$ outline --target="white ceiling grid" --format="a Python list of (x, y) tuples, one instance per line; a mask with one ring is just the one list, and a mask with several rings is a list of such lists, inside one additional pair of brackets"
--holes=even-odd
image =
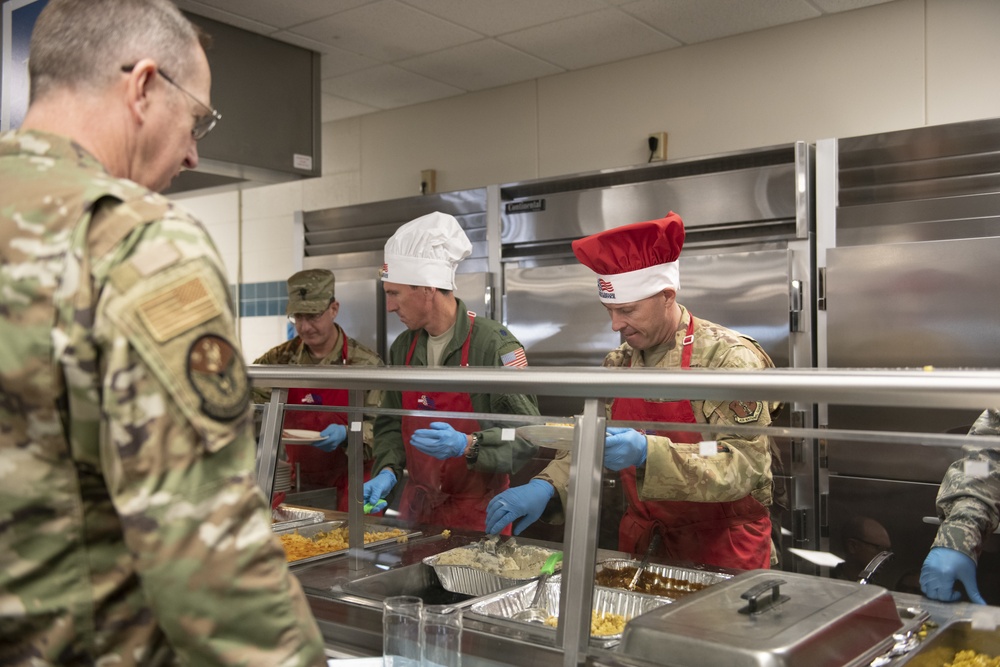
[(878, 4), (891, 0), (175, 0), (182, 9), (322, 53), (323, 121), (327, 121), (444, 98), (636, 57), (674, 48)]

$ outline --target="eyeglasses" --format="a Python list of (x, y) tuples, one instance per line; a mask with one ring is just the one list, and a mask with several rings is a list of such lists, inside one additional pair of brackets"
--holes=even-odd
[[(191, 133), (194, 140), (198, 141), (205, 137), (216, 125), (218, 121), (222, 118), (221, 114), (215, 109), (202, 102), (189, 92), (178, 84), (162, 69), (157, 69), (158, 73), (170, 84), (175, 87), (200, 106), (208, 110), (209, 113), (196, 117), (194, 126), (192, 128)], [(125, 73), (130, 73), (134, 70), (135, 64), (122, 66), (121, 71)]]
[(288, 321), (294, 325), (297, 324), (303, 324), (307, 323), (312, 325), (319, 321), (322, 316), (326, 313), (326, 309), (322, 312), (313, 314), (304, 314), (300, 313), (292, 314), (287, 316)]

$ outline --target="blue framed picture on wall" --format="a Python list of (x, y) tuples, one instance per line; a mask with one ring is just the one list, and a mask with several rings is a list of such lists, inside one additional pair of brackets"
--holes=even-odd
[(48, 0), (6, 0), (3, 5), (2, 62), (2, 93), (0, 93), (0, 131), (16, 128), (21, 125), (28, 106), (29, 94), (28, 71), (28, 58), (31, 33), (38, 16), (46, 4)]

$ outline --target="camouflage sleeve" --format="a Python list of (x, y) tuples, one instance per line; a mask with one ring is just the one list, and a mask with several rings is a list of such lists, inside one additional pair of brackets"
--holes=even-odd
[[(706, 439), (716, 439), (720, 450), (716, 455), (700, 457), (698, 444), (676, 443), (663, 436), (647, 436), (648, 448), (644, 479), (639, 492), (642, 500), (685, 500), (699, 502), (720, 502), (733, 501), (751, 495), (764, 505), (770, 505), (772, 501), (770, 439), (766, 436), (745, 437), (722, 431), (702, 435)], [(722, 426), (737, 424), (767, 427), (772, 423), (768, 406), (764, 401), (692, 401), (699, 422)], [(735, 345), (721, 358), (719, 367), (734, 368), (760, 368), (760, 358), (749, 348)]]
[(124, 538), (150, 605), (183, 664), (324, 666), (322, 639), (298, 581), (290, 575), (281, 549), (271, 530), (266, 501), (253, 481), (255, 447), (249, 425), (249, 389), (241, 353), (236, 345), (228, 292), (215, 249), (202, 227), (185, 219), (170, 218), (141, 228), (129, 244), (130, 255), (111, 258), (107, 284), (100, 297), (94, 331), (104, 351), (105, 379), (103, 404), (108, 426), (101, 461), (111, 498), (122, 519)]
[[(380, 366), (384, 365), (377, 353), (362, 345), (353, 339), (349, 339), (349, 361), (350, 365)], [(362, 427), (363, 440), (366, 451), (365, 458), (371, 458), (374, 439), (374, 414), (365, 414)], [(370, 408), (377, 408), (381, 406), (382, 400), (382, 391), (377, 389), (365, 390), (364, 397), (364, 406)]]
[[(379, 415), (375, 418), (373, 432), (374, 439), (372, 476), (386, 467), (390, 467), (397, 477), (397, 481), (402, 479), (402, 472), (406, 464), (406, 457), (402, 434), (401, 417), (392, 415)], [(382, 407), (388, 409), (401, 409), (401, 394), (397, 391), (384, 391), (382, 398)]]
[[(280, 357), (281, 345), (272, 348), (252, 362), (256, 365), (279, 365), (287, 362)], [(254, 403), (260, 404), (269, 403), (271, 396), (271, 389), (268, 387), (252, 387), (252, 398)]]
[[(504, 440), (503, 429), (517, 426), (516, 422), (506, 421), (498, 425), (488, 422), (481, 422), (479, 457), (472, 468), (478, 471), (506, 474), (516, 473), (537, 454), (537, 447), (518, 435), (512, 440)], [(495, 414), (538, 416), (540, 413), (535, 395), (505, 393), (488, 395), (489, 404), (483, 410)], [(473, 336), (477, 343), (484, 338), (485, 357), (483, 365), (504, 366), (504, 355), (514, 354), (523, 349), (522, 343), (505, 329), (500, 329), (490, 337), (486, 337), (474, 331)]]
[(555, 489), (558, 502), (552, 500), (541, 517), (547, 523), (560, 524), (565, 521), (565, 510), (568, 500), (568, 488), (571, 459), (568, 451), (559, 451), (553, 459), (535, 478), (549, 482)]
[[(932, 546), (949, 548), (961, 551), (977, 561), (986, 538), (995, 530), (1000, 522), (1000, 448), (985, 448), (968, 452), (966, 457), (953, 463), (946, 472), (937, 496), (937, 512), (942, 521)], [(1000, 411), (987, 409), (977, 420), (970, 431), (970, 435), (1000, 436)], [(986, 465), (986, 477), (972, 477), (965, 473), (966, 462), (981, 462)]]

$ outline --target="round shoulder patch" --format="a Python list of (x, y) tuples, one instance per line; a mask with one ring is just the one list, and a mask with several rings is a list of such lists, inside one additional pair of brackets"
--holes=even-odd
[(206, 415), (218, 421), (231, 421), (244, 415), (250, 403), (249, 384), (243, 359), (231, 343), (218, 335), (206, 334), (196, 339), (189, 348), (187, 359), (187, 376), (195, 392), (201, 400), (201, 409)]
[(748, 423), (757, 421), (760, 417), (763, 409), (763, 403), (755, 401), (737, 401), (730, 402), (729, 407), (734, 416), (734, 420), (738, 423)]

